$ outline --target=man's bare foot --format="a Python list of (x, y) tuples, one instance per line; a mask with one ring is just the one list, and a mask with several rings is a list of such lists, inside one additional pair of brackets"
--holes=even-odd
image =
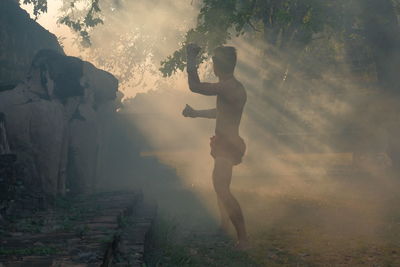
[(241, 240), (236, 243), (235, 248), (240, 251), (247, 251), (251, 248), (250, 244), (248, 240)]

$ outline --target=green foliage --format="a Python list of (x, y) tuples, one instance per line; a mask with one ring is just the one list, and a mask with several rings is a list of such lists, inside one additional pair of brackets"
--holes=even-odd
[(0, 248), (0, 255), (9, 256), (15, 255), (16, 256), (31, 256), (35, 255), (35, 256), (39, 255), (40, 256), (57, 254), (59, 252), (57, 248), (42, 246), (38, 246), (40, 247), (33, 247), (17, 249), (12, 249)]
[[(161, 62), (161, 66), (160, 70), (163, 74), (164, 77), (171, 76), (177, 70), (183, 71), (186, 66), (186, 53), (185, 46), (189, 43), (193, 43), (202, 44), (203, 48), (207, 46), (207, 44), (203, 42), (207, 40), (205, 32), (199, 29), (193, 29), (188, 31), (186, 35), (186, 41), (182, 44), (182, 48), (176, 51), (170, 56), (165, 60)], [(202, 50), (199, 57), (199, 63), (203, 62), (207, 57), (207, 51)]]
[(75, 16), (76, 10), (76, 0), (75, 0), (70, 3), (69, 9), (65, 13), (58, 21), (59, 23), (68, 26), (72, 30), (77, 33), (78, 33), (81, 40), (81, 44), (85, 47), (91, 46), (90, 33), (89, 35), (90, 30), (100, 24), (103, 24), (103, 20), (99, 16), (101, 9), (99, 4), (99, 0), (90, 0), (90, 1), (87, 7), (83, 12), (83, 16)]
[(20, 232), (33, 233), (39, 233), (41, 232), (43, 227), (45, 224), (45, 219), (43, 218), (25, 218), (27, 219), (23, 219), (16, 222), (14, 226), (16, 230)]
[(153, 243), (147, 245), (145, 257), (146, 266), (250, 266), (259, 266), (245, 253), (241, 252), (234, 248), (233, 244), (227, 239), (213, 235), (208, 235), (202, 232), (196, 236), (196, 232), (192, 232), (193, 235), (182, 235), (182, 231), (183, 225), (179, 225), (174, 219), (162, 215), (158, 217), (153, 226), (152, 236), (148, 239)]
[(221, 0), (204, 0), (199, 14), (197, 27), (188, 31), (181, 49), (175, 52), (164, 61), (162, 61), (160, 70), (164, 76), (170, 76), (178, 70), (184, 70), (186, 59), (184, 48), (187, 43), (196, 43), (203, 47), (202, 60), (208, 57), (213, 49), (226, 43), (233, 35), (239, 36), (247, 32), (263, 32), (265, 38), (270, 41), (272, 45), (278, 45), (278, 35), (281, 36), (280, 46), (283, 47), (290, 43), (305, 45), (312, 40), (312, 35), (323, 30), (324, 26), (330, 23), (331, 16), (332, 1), (305, 0), (263, 1)]
[(170, 76), (178, 70), (183, 70), (186, 65), (186, 54), (184, 48), (188, 43), (196, 43), (204, 48), (200, 56), (200, 62), (207, 58), (207, 54), (210, 54), (215, 47), (225, 44), (227, 40), (231, 37), (229, 30), (235, 24), (239, 33), (240, 32), (245, 19), (239, 15), (236, 9), (236, 0), (205, 0), (198, 16), (198, 26), (194, 29), (188, 31), (185, 37), (185, 41), (181, 44), (182, 48), (180, 50), (176, 51), (164, 61), (162, 61), (160, 70), (164, 76)]
[(33, 6), (33, 12), (36, 20), (40, 14), (48, 12), (47, 11), (47, 0), (24, 0), (23, 3), (26, 4), (32, 4)]
[(189, 43), (195, 43), (204, 48), (199, 59), (200, 62), (204, 61), (214, 48), (224, 44), (230, 37), (229, 29), (235, 24), (239, 33), (244, 23), (244, 18), (240, 17), (235, 7), (236, 0), (205, 0), (198, 17), (198, 26), (194, 29), (189, 30), (186, 34), (185, 41), (181, 44), (182, 48), (180, 50), (176, 51), (164, 61), (162, 61), (160, 70), (164, 76), (170, 76), (178, 70), (183, 70), (186, 65), (186, 57), (185, 46)]
[[(101, 12), (100, 3), (99, 5), (100, 0), (88, 0), (87, 6), (83, 12), (78, 12), (77, 2), (82, 2), (78, 0), (69, 0), (69, 8), (64, 15), (59, 18), (58, 22), (67, 26), (72, 30), (78, 34), (81, 40), (81, 44), (85, 47), (87, 47), (91, 45), (90, 37), (89, 33), (91, 29), (100, 24), (103, 24), (103, 20), (99, 16)], [(47, 12), (48, 4), (48, 0), (23, 0), (23, 4), (29, 4), (33, 5), (33, 12), (36, 20), (40, 14)], [(79, 16), (76, 16), (76, 12), (80, 14)]]
[(163, 218), (159, 218), (153, 227), (153, 232), (151, 238), (152, 242), (149, 253), (145, 255), (146, 259), (145, 260), (148, 266), (187, 266), (191, 264), (191, 257), (188, 248), (182, 245), (177, 243), (177, 233), (178, 225), (173, 221), (167, 220)]

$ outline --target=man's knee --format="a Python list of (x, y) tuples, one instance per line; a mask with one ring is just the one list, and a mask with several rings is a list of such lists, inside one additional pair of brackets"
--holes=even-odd
[(215, 191), (217, 194), (222, 196), (228, 194), (230, 189), (229, 188), (230, 182), (230, 178), (226, 177), (226, 176), (222, 171), (222, 173), (217, 170), (214, 170), (213, 175), (213, 184)]
[(229, 192), (225, 192), (218, 194), (217, 192), (217, 195), (218, 199), (222, 202), (225, 207), (229, 207), (231, 205), (233, 197), (231, 193)]
[(214, 184), (214, 187), (215, 191), (219, 197), (225, 197), (230, 194), (230, 192), (229, 188), (228, 188), (224, 186), (219, 186)]
[(218, 198), (223, 202), (224, 202), (230, 198), (231, 196), (231, 192), (229, 186), (225, 184), (219, 184), (219, 183), (214, 181), (214, 189), (216, 193)]

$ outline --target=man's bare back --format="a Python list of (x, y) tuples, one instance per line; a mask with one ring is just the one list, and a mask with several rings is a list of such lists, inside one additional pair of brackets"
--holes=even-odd
[(216, 127), (215, 132), (217, 136), (220, 136), (224, 138), (231, 139), (237, 138), (239, 135), (239, 126), (240, 124), (244, 106), (246, 102), (247, 98), (246, 92), (242, 84), (233, 77), (231, 79), (224, 81), (220, 82), (219, 85), (221, 88), (220, 92), (217, 96), (217, 101), (216, 108), (217, 106)]

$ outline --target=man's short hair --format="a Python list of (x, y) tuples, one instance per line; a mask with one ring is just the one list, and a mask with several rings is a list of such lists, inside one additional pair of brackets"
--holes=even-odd
[(233, 74), (236, 65), (237, 57), (236, 50), (234, 47), (228, 46), (220, 46), (222, 47), (218, 47), (214, 50), (213, 63), (215, 64), (219, 71), (225, 74)]

